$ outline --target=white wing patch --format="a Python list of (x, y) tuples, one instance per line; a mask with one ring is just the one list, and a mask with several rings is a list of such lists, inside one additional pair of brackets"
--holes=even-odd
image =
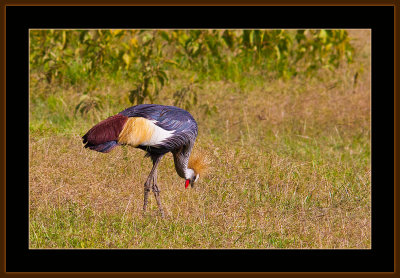
[(173, 134), (173, 131), (169, 131), (162, 128), (156, 125), (157, 121), (153, 120), (152, 121), (148, 121), (148, 124), (152, 126), (153, 129), (153, 133), (149, 140), (142, 142), (142, 145), (148, 146), (152, 146), (160, 144), (166, 139), (170, 138)]

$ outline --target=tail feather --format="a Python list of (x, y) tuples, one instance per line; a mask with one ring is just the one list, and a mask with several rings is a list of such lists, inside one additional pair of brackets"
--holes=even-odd
[(117, 145), (118, 137), (128, 119), (128, 117), (118, 114), (109, 118), (104, 120), (97, 124), (93, 127), (82, 137), (85, 148), (89, 148), (96, 151), (103, 152), (109, 152)]
[(107, 153), (111, 151), (114, 147), (118, 146), (118, 145), (116, 141), (110, 141), (105, 143), (97, 145), (92, 145), (88, 143), (85, 146), (85, 148), (88, 148), (92, 150), (104, 153)]

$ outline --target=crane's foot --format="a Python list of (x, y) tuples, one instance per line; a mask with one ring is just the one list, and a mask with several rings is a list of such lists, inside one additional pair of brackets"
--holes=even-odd
[(149, 193), (151, 189), (149, 188), (152, 188), (153, 192), (157, 202), (162, 219), (163, 217), (164, 219), (165, 215), (161, 202), (160, 193), (160, 191), (157, 185), (154, 180), (149, 180), (152, 182), (146, 182), (144, 186), (144, 199), (143, 212), (145, 213), (147, 208), (148, 200)]

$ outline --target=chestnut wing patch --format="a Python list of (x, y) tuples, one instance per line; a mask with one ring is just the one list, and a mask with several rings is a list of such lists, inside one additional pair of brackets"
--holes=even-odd
[(85, 143), (89, 146), (97, 145), (105, 143), (111, 141), (115, 141), (118, 139), (119, 135), (128, 119), (128, 117), (118, 114), (106, 119), (97, 124), (88, 131), (83, 137), (83, 143)]

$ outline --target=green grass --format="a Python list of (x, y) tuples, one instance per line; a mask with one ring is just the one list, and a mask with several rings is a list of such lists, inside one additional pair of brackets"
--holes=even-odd
[[(237, 81), (202, 81), (197, 88), (198, 104), (190, 109), (199, 126), (199, 135), (194, 148), (206, 154), (211, 162), (210, 172), (200, 180), (194, 189), (185, 189), (183, 180), (175, 173), (172, 155), (166, 155), (160, 164), (158, 176), (162, 202), (167, 214), (166, 218), (160, 218), (154, 196), (150, 196), (148, 211), (143, 215), (143, 185), (152, 165), (141, 150), (120, 146), (107, 155), (84, 149), (80, 137), (97, 122), (130, 106), (127, 95), (132, 85), (127, 81), (112, 82), (105, 77), (99, 90), (86, 93), (101, 99), (101, 107), (82, 114), (75, 109), (87, 88), (75, 86), (65, 88), (32, 79), (31, 84), (30, 111), (29, 177), (30, 181), (29, 238), (30, 248), (371, 248), (370, 87), (370, 51), (365, 46), (370, 40), (369, 33), (355, 30), (349, 34), (355, 38), (355, 64), (343, 66), (335, 72), (321, 70), (315, 78), (298, 77), (286, 81), (258, 76), (243, 76)], [(158, 104), (173, 105), (171, 95), (185, 85), (192, 74), (177, 71), (159, 94)], [(359, 74), (357, 85), (353, 84), (353, 74), (360, 66), (365, 70)], [(216, 111), (206, 114), (203, 104), (215, 105)]]

